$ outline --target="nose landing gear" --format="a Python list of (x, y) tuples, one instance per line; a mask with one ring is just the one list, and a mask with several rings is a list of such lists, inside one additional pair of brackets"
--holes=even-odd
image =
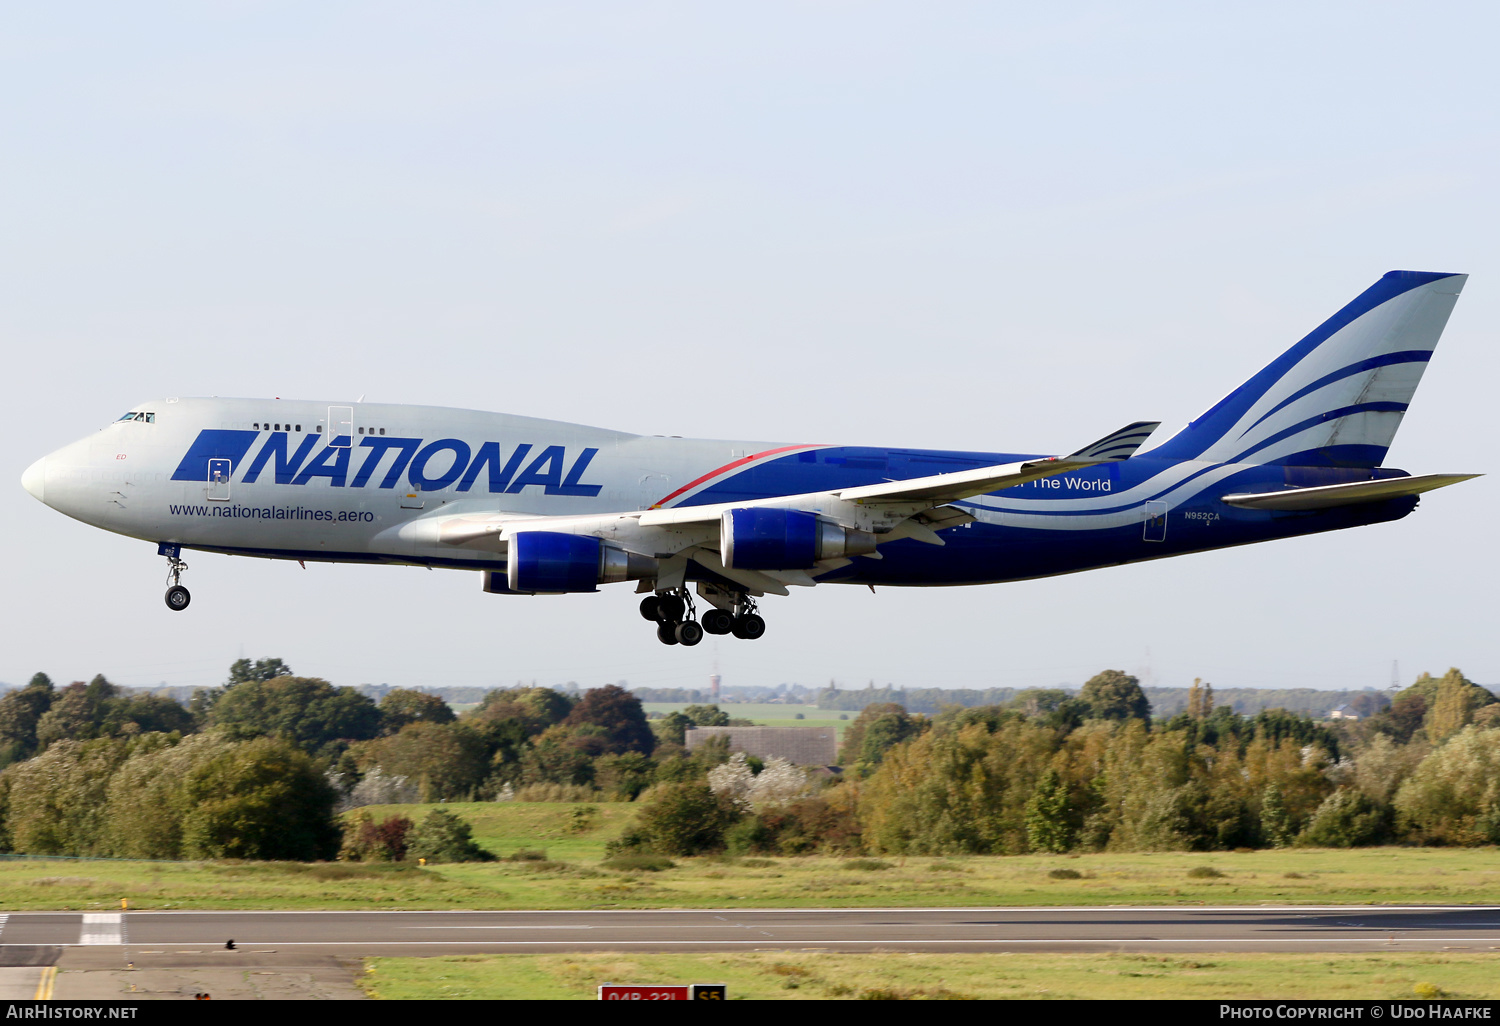
[(168, 576), (169, 585), (164, 596), (167, 607), (174, 611), (180, 611), (187, 608), (191, 600), (191, 595), (187, 588), (180, 584), (181, 576), (189, 567), (180, 557), (180, 546), (161, 542), (158, 553), (167, 557), (169, 569)]

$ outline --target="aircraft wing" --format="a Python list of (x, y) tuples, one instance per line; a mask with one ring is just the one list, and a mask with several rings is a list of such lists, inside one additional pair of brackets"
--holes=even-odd
[[(876, 543), (908, 539), (942, 546), (938, 531), (973, 521), (970, 514), (947, 503), (1077, 469), (1125, 459), (1135, 452), (1156, 426), (1155, 422), (1135, 422), (1067, 456), (1036, 459), (905, 480), (795, 495), (775, 496), (759, 500), (603, 514), (543, 516), (510, 513), (453, 515), (421, 518), (397, 529), (409, 542), (507, 551), (510, 538), (524, 530), (595, 536), (616, 547), (645, 556), (683, 561), (687, 556), (708, 564), (720, 546), (720, 522), (726, 511), (755, 507), (812, 512), (847, 529), (874, 534)], [(756, 590), (785, 590), (763, 574), (754, 574)], [(825, 572), (847, 563), (847, 558), (822, 561), (812, 574)], [(814, 583), (808, 575), (798, 572), (785, 583)], [(880, 558), (877, 550), (867, 557)]]

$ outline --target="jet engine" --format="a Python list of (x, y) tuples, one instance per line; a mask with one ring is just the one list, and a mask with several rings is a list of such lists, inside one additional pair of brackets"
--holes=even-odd
[(721, 521), (721, 554), (725, 567), (732, 569), (765, 570), (812, 568), (819, 560), (867, 554), (876, 552), (876, 537), (872, 533), (846, 528), (823, 519), (811, 512), (769, 508), (752, 507), (724, 511)]
[(509, 536), (506, 585), (509, 591), (517, 593), (560, 593), (597, 591), (597, 585), (652, 577), (656, 575), (658, 562), (655, 558), (632, 553), (605, 544), (597, 537), (538, 531), (523, 531)]

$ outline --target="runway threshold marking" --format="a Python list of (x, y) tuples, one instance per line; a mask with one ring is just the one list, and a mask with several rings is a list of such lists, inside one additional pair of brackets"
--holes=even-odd
[(79, 945), (118, 945), (123, 943), (123, 914), (118, 912), (112, 913), (85, 913), (82, 917)]

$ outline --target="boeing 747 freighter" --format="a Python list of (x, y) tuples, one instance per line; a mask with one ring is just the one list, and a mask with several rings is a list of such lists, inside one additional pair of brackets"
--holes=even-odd
[(1175, 436), (1143, 451), (1156, 422), (1136, 422), (1066, 455), (649, 437), (512, 415), (419, 406), (256, 399), (164, 398), (137, 404), (107, 427), (40, 459), (22, 477), (24, 489), (47, 505), (86, 524), (156, 544), (169, 566), (168, 609), (185, 610), (191, 597), (182, 583), (184, 549), (292, 560), (408, 564), (478, 571), (486, 592), (507, 595), (595, 592), (603, 584), (636, 582), (641, 612), (665, 644), (696, 645), (705, 632), (755, 640), (766, 631), (758, 600), (823, 583), (902, 586), (973, 585), (1034, 578), (1400, 519), (1415, 509), (1420, 494), (1476, 475), (1410, 474), (1381, 465), (1465, 281), (1465, 275), (1393, 270)]

